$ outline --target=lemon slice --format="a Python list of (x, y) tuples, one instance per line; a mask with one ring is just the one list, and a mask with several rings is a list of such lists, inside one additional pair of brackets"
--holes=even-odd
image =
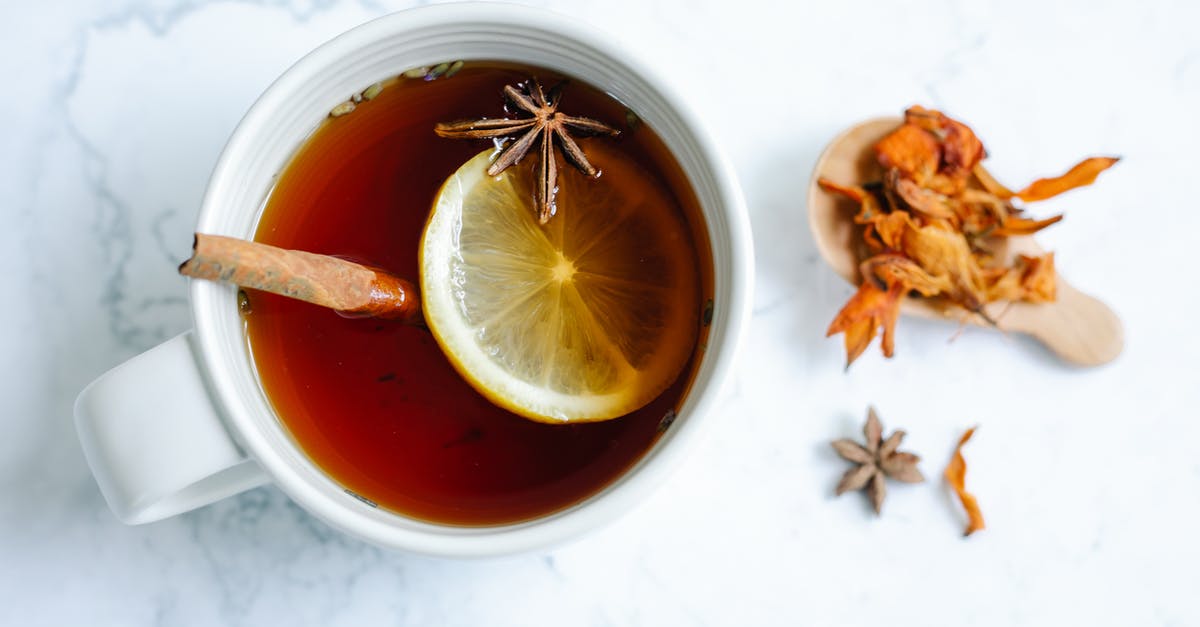
[(699, 310), (697, 263), (690, 233), (675, 202), (649, 174), (601, 142), (589, 142), (588, 157), (603, 173), (594, 179), (567, 167), (559, 173), (556, 214), (545, 226), (537, 224), (531, 169), (524, 163), (493, 177), (485, 173), (494, 151), (480, 153), (447, 179), (437, 197), (423, 235), (420, 256), (421, 290), (426, 322), (455, 369), (478, 391), (497, 405), (533, 420), (556, 423), (596, 421), (622, 416), (649, 403), (675, 381), (696, 345)]

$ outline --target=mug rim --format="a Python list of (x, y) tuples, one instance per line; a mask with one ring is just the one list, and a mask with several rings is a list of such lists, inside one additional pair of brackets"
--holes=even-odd
[[(700, 163), (716, 186), (714, 208), (703, 206), (711, 248), (728, 243), (730, 297), (718, 314), (726, 319), (711, 329), (707, 348), (695, 377), (708, 367), (709, 385), (691, 388), (684, 400), (692, 409), (632, 465), (594, 493), (565, 508), (524, 522), (496, 526), (466, 527), (421, 521), (397, 512), (387, 512), (420, 528), (405, 528), (382, 519), (368, 517), (326, 497), (282, 460), (282, 453), (255, 428), (256, 412), (241, 397), (244, 387), (231, 370), (219, 367), (227, 351), (213, 313), (218, 292), (232, 288), (203, 281), (192, 281), (191, 300), (202, 364), (226, 423), (238, 443), (261, 465), (274, 482), (304, 509), (343, 532), (382, 546), (439, 556), (480, 556), (512, 553), (555, 544), (608, 522), (625, 512), (666, 478), (715, 412), (715, 404), (730, 376), (748, 319), (753, 285), (753, 253), (749, 222), (741, 191), (732, 167), (700, 121), (679, 96), (679, 91), (612, 38), (568, 17), (545, 10), (506, 4), (465, 3), (420, 7), (386, 15), (353, 28), (312, 50), (279, 76), (252, 105), (231, 136), (214, 169), (202, 204), (197, 230), (215, 222), (223, 210), (222, 195), (238, 175), (247, 149), (262, 132), (257, 123), (285, 98), (303, 94), (300, 78), (314, 75), (356, 51), (399, 33), (413, 33), (448, 24), (488, 24), (553, 34), (580, 45), (644, 81), (672, 115), (681, 120), (683, 134), (697, 145)], [(713, 213), (720, 214), (727, 226), (722, 243), (717, 241), (711, 225)], [(681, 163), (697, 196), (695, 176)], [(721, 278), (721, 270), (714, 265), (714, 284)], [(300, 448), (289, 436), (292, 448)]]

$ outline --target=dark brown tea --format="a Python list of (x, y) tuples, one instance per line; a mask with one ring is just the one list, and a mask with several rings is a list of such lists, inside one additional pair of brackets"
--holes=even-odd
[[(490, 403), (458, 375), (427, 330), (382, 320), (344, 317), (330, 310), (265, 293), (250, 292), (245, 317), (250, 346), (263, 387), (283, 424), (311, 460), (349, 493), (383, 508), (426, 521), (465, 525), (495, 525), (530, 519), (567, 507), (600, 490), (638, 460), (656, 441), (688, 388), (707, 329), (702, 324), (694, 339), (693, 359), (667, 390), (646, 407), (614, 420), (584, 424), (543, 424), (519, 417)], [(533, 68), (472, 62), (451, 76), (398, 78), (368, 92), (351, 112), (326, 120), (303, 145), (279, 177), (258, 224), (256, 240), (277, 246), (340, 256), (416, 280), (420, 239), (432, 204), (444, 179), (490, 144), (438, 138), (432, 130), (437, 122), (482, 117), (505, 117), (501, 89), (536, 76), (546, 85), (558, 82), (555, 73)], [(564, 109), (617, 126), (622, 135), (604, 141), (657, 179), (674, 201), (690, 229), (700, 292), (695, 314), (701, 318), (712, 294), (711, 257), (704, 223), (686, 179), (658, 137), (615, 99), (576, 80), (563, 92)], [(514, 167), (534, 168), (531, 158)]]

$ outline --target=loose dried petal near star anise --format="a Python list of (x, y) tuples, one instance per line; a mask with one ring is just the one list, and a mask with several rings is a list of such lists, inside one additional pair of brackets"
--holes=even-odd
[(874, 145), (874, 154), (882, 172), (882, 181), (847, 184), (819, 178), (821, 188), (845, 197), (859, 205), (852, 221), (859, 226), (867, 254), (860, 267), (863, 282), (856, 294), (841, 308), (828, 329), (828, 335), (844, 333), (848, 367), (882, 329), (884, 356), (891, 357), (894, 351), (894, 328), (904, 294), (935, 298), (943, 305), (956, 306), (993, 323), (983, 310), (985, 304), (998, 301), (1052, 302), (1056, 296), (1053, 254), (1036, 257), (1018, 255), (1009, 259), (1002, 245), (1005, 237), (1031, 235), (1063, 219), (1061, 215), (1042, 219), (1027, 218), (1014, 199), (1032, 203), (1093, 182), (1099, 173), (1117, 163), (1117, 158), (1097, 157), (1086, 159), (1061, 176), (1038, 180), (1016, 193), (995, 180), (981, 163), (987, 154), (981, 141), (968, 126), (933, 110), (914, 105), (905, 112), (905, 122)]
[(877, 515), (881, 513), (886, 493), (885, 477), (907, 483), (919, 483), (925, 480), (917, 466), (920, 458), (914, 454), (897, 450), (906, 433), (901, 430), (894, 431), (885, 441), (882, 436), (883, 428), (875, 409), (870, 407), (863, 430), (866, 445), (861, 445), (849, 439), (844, 438), (833, 441), (832, 446), (839, 456), (857, 465), (844, 474), (836, 489), (837, 496), (849, 491), (865, 490)]
[(594, 119), (567, 115), (557, 109), (566, 81), (561, 82), (546, 92), (535, 78), (521, 84), (504, 86), (503, 92), (505, 99), (521, 117), (471, 120), (437, 124), (434, 131), (441, 137), (465, 139), (510, 139), (486, 171), (489, 176), (495, 176), (521, 161), (534, 147), (538, 146), (538, 187), (535, 192), (539, 222), (545, 224), (555, 212), (558, 167), (554, 149), (556, 145), (568, 162), (588, 176), (595, 176), (597, 171), (572, 136), (618, 135), (620, 131)]
[(973, 435), (977, 428), (973, 427), (966, 431), (960, 440), (947, 467), (944, 472), (944, 477), (956, 493), (968, 517), (968, 522), (963, 535), (968, 536), (975, 532), (985, 528), (984, 520), (977, 501), (973, 495), (966, 491), (965, 484), (966, 463), (961, 452), (962, 447)]

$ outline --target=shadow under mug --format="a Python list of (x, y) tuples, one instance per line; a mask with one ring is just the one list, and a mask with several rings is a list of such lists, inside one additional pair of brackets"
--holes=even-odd
[(420, 8), (389, 15), (348, 31), (302, 58), (265, 91), (237, 127), (216, 165), (201, 208), (197, 232), (251, 238), (276, 174), (331, 109), (363, 88), (412, 68), (453, 60), (499, 60), (549, 68), (604, 89), (633, 110), (659, 134), (680, 165), (697, 195), (710, 237), (714, 270), (714, 310), (707, 346), (691, 388), (670, 430), (631, 468), (598, 493), (569, 508), (531, 521), (491, 527), (461, 527), (425, 522), (373, 507), (351, 496), (305, 457), (277, 418), (256, 378), (232, 286), (193, 280), (191, 298), (195, 328), (115, 368), (88, 386), (76, 401), (75, 418), (86, 458), (110, 507), (122, 521), (134, 525), (172, 516), (272, 481), (301, 506), (335, 528), (381, 546), (442, 556), (476, 556), (510, 553), (558, 543), (616, 517), (656, 486), (702, 429), (730, 372), (752, 303), (753, 257), (750, 229), (742, 195), (732, 169), (710, 137), (668, 84), (609, 38), (555, 13), (499, 4), (456, 4)]

